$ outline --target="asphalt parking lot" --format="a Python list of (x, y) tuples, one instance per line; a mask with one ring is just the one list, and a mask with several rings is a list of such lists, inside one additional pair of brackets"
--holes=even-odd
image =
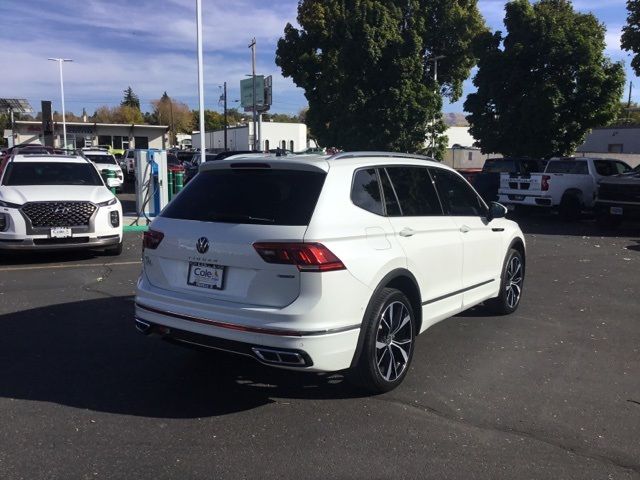
[(524, 300), (515, 316), (495, 317), (478, 308), (435, 325), (419, 338), (411, 372), (398, 390), (375, 397), (363, 396), (336, 375), (293, 374), (263, 367), (248, 359), (188, 350), (137, 334), (133, 326), (133, 296), (139, 269), (140, 235), (127, 233), (124, 255), (113, 258), (90, 253), (0, 257), (0, 479), (123, 478), (367, 478), (447, 478), (640, 479), (640, 232), (637, 227), (602, 236), (590, 220), (567, 226), (555, 218), (533, 217), (522, 221), (529, 247)]

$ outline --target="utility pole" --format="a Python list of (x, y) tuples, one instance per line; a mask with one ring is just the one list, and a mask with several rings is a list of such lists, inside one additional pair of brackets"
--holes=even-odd
[(627, 123), (631, 122), (630, 121), (631, 106), (632, 90), (633, 86), (633, 82), (630, 82), (629, 88), (629, 92), (627, 108)]
[[(427, 62), (434, 62), (434, 81), (437, 91), (439, 91), (438, 78), (438, 61), (445, 58), (445, 55), (436, 55), (438, 56), (426, 57), (425, 60)], [(429, 145), (432, 150), (432, 154), (435, 149), (436, 143), (436, 135), (434, 130), (431, 134)], [(435, 123), (435, 116), (432, 124), (433, 126)]]
[(227, 83), (225, 80), (224, 85), (224, 150), (227, 151), (228, 149), (228, 127), (227, 104)]
[(65, 62), (71, 62), (71, 59), (57, 58), (48, 58), (48, 60), (58, 62), (59, 67), (59, 71), (61, 94), (62, 111), (63, 133), (63, 144), (62, 148), (65, 149), (67, 148), (66, 119), (65, 110), (64, 85), (63, 82), (63, 77), (62, 64)]
[(197, 41), (198, 79), (199, 98), (200, 152), (200, 162), (203, 163), (206, 158), (205, 128), (204, 109), (204, 91), (203, 68), (203, 53), (202, 30), (202, 23), (201, 0), (196, 0)]
[(254, 37), (248, 47), (252, 49), (252, 79), (253, 101), (252, 111), (253, 125), (254, 140), (253, 145), (253, 150), (257, 151), (259, 147), (259, 141), (257, 133), (256, 90), (256, 41), (255, 37)]

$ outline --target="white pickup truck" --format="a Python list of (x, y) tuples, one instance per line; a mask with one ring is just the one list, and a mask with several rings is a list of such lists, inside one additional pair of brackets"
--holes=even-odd
[(502, 173), (500, 179), (499, 202), (509, 207), (522, 205), (545, 208), (558, 208), (562, 216), (566, 219), (576, 219), (584, 208), (591, 209), (594, 205), (597, 192), (598, 182), (604, 177), (631, 171), (631, 167), (624, 162), (616, 159), (609, 159), (578, 157), (550, 159), (543, 173), (517, 174)]

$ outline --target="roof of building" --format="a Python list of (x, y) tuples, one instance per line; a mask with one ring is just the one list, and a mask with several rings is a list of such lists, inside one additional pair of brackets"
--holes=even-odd
[[(67, 121), (65, 125), (76, 126), (87, 126), (92, 125), (96, 126), (117, 127), (134, 127), (147, 128), (162, 129), (166, 130), (170, 127), (167, 125), (161, 125), (139, 124), (130, 124), (126, 123), (122, 124), (109, 123), (89, 122), (71, 122)], [(18, 120), (14, 122), (17, 125), (23, 124), (26, 125), (39, 125), (43, 122), (35, 120)], [(61, 124), (61, 121), (54, 121), (53, 124)]]

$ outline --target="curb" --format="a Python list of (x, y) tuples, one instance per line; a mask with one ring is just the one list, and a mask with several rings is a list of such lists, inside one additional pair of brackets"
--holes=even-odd
[(123, 231), (126, 232), (144, 232), (148, 231), (149, 226), (143, 225), (127, 225), (123, 226)]

